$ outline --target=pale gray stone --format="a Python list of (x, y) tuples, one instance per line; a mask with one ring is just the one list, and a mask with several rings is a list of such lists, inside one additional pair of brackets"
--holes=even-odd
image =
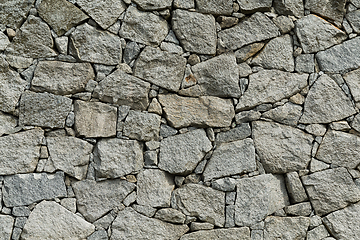
[(119, 105), (127, 105), (136, 110), (146, 110), (149, 104), (149, 99), (148, 97), (150, 89), (150, 84), (138, 78), (124, 72), (120, 70), (116, 70), (99, 83), (95, 88), (93, 94), (94, 97), (98, 98), (102, 101), (112, 103)]
[(134, 191), (128, 195), (123, 201), (123, 204), (127, 207), (129, 206), (136, 201), (137, 196), (136, 191)]
[(236, 179), (228, 177), (224, 178), (222, 178), (215, 180), (214, 179), (211, 183), (211, 187), (217, 190), (223, 191), (226, 192), (234, 191), (236, 187), (237, 181)]
[(14, 218), (12, 216), (4, 215), (0, 215), (0, 238), (6, 240), (10, 240), (11, 238), (12, 230), (14, 222)]
[(195, 7), (195, 0), (174, 0), (173, 3), (174, 8), (187, 9), (194, 9)]
[(27, 217), (29, 216), (31, 211), (30, 210), (28, 207), (24, 206), (19, 206), (17, 207), (13, 207), (12, 211), (12, 215), (16, 217)]
[(125, 197), (135, 189), (136, 185), (124, 180), (116, 179), (114, 180), (109, 180), (98, 182), (91, 180), (78, 181), (72, 184), (75, 194), (77, 201), (77, 207), (79, 212), (84, 216), (87, 221), (93, 222), (100, 218), (108, 212), (113, 209), (121, 206), (121, 202), (125, 199)]
[(120, 16), (126, 9), (126, 4), (121, 0), (76, 0), (76, 3), (93, 19), (104, 29), (108, 28), (115, 23)]
[(212, 149), (212, 145), (203, 129), (198, 129), (182, 134), (169, 137), (162, 140), (161, 142), (158, 167), (172, 174), (176, 174), (185, 175), (191, 173), (196, 167), (198, 163), (202, 160), (206, 153)]
[(65, 0), (61, 0), (53, 2), (52, 0), (42, 0), (38, 8), (37, 9), (39, 16), (51, 26), (58, 36), (60, 36), (64, 34), (73, 27), (84, 21), (90, 18), (85, 14), (73, 4)]
[[(240, 113), (236, 114), (235, 118), (236, 124), (240, 124), (250, 122), (255, 121), (259, 119), (260, 119), (261, 115), (262, 114), (258, 111), (252, 110), (248, 111), (241, 111)], [(242, 126), (244, 126), (243, 124)]]
[(242, 78), (248, 77), (252, 72), (252, 70), (250, 66), (246, 63), (242, 63), (238, 65), (239, 71), (239, 76)]
[(346, 14), (346, 18), (350, 24), (352, 28), (355, 31), (353, 32), (359, 33), (360, 31), (360, 22), (359, 24), (360, 18), (360, 10), (356, 10), (358, 11), (353, 11)]
[(178, 224), (184, 224), (186, 217), (184, 214), (177, 210), (170, 208), (165, 208), (158, 210), (155, 215), (155, 218), (159, 219), (163, 221)]
[(226, 217), (226, 221), (224, 227), (227, 228), (235, 227), (235, 205), (229, 205), (225, 207)]
[(144, 152), (144, 165), (145, 167), (149, 167), (149, 168), (157, 166), (158, 162), (158, 155), (157, 151), (148, 151)]
[(318, 78), (311, 88), (306, 98), (304, 108), (304, 113), (301, 118), (300, 123), (310, 124), (315, 123), (329, 123), (334, 121), (338, 121), (350, 116), (356, 113), (351, 101), (333, 79), (332, 79), (327, 75), (325, 74)]
[(191, 126), (202, 127), (227, 127), (231, 125), (231, 122), (235, 115), (234, 108), (231, 99), (223, 99), (211, 96), (204, 96), (197, 98), (181, 97), (174, 94), (167, 95), (159, 95), (158, 97), (159, 101), (163, 107), (167, 120), (172, 127), (179, 128)]
[(311, 214), (312, 210), (312, 208), (310, 202), (303, 202), (305, 203), (300, 203), (293, 205), (292, 205), (285, 207), (285, 210), (286, 214), (290, 215), (299, 216), (308, 216)]
[(0, 51), (4, 51), (6, 48), (10, 43), (10, 42), (8, 38), (4, 33), (0, 32)]
[(66, 197), (67, 193), (65, 184), (64, 179), (64, 172), (58, 172), (54, 174), (38, 173), (20, 174), (8, 176), (4, 176), (4, 185), (2, 189), (3, 199), (5, 206), (10, 207), (28, 205), (43, 200), (47, 200), (52, 199), (58, 197)]
[(204, 222), (191, 222), (190, 225), (190, 230), (191, 232), (195, 231), (204, 230), (212, 230), (214, 227), (214, 225), (210, 223)]
[(297, 72), (304, 73), (313, 73), (315, 68), (314, 54), (302, 54), (296, 57), (295, 65), (295, 69)]
[(344, 0), (307, 0), (305, 3), (305, 9), (307, 9), (326, 18), (328, 18), (335, 21), (342, 22), (344, 14), (345, 14), (345, 7), (346, 1)]
[(76, 100), (74, 105), (75, 123), (74, 125), (77, 135), (88, 137), (108, 137), (116, 135), (117, 109), (116, 107), (113, 107), (103, 103), (93, 102), (87, 102)]
[(235, 50), (235, 55), (238, 63), (240, 63), (244, 62), (261, 50), (265, 44), (261, 42), (259, 43), (255, 43), (242, 47), (236, 51)]
[(143, 166), (143, 156), (142, 149), (143, 147), (141, 143), (135, 140), (126, 140), (114, 138), (110, 139), (103, 139), (98, 142), (94, 150), (94, 166), (96, 173), (98, 177), (113, 178), (119, 177), (135, 172), (139, 171)]
[[(357, 114), (354, 118), (352, 122), (351, 123), (351, 127), (357, 131), (358, 132), (360, 132), (360, 114)], [(345, 129), (339, 129), (342, 130), (347, 130), (349, 129), (348, 126), (344, 126)], [(345, 122), (347, 123), (346, 120)]]
[(146, 47), (140, 55), (135, 64), (134, 69), (134, 75), (151, 83), (171, 91), (179, 91), (181, 83), (183, 78), (186, 65), (186, 59), (178, 54), (174, 54), (164, 51), (159, 50), (161, 49), (150, 47)]
[(147, 169), (143, 171), (138, 175), (137, 194), (137, 203), (142, 205), (154, 207), (170, 207), (171, 194), (175, 186), (173, 179), (171, 175), (165, 172), (158, 169)]
[(26, 240), (49, 239), (69, 239), (80, 240), (84, 239), (90, 235), (95, 231), (95, 226), (87, 222), (83, 219), (56, 203), (51, 201), (44, 201), (37, 205), (30, 215), (26, 223), (20, 238)]
[(287, 189), (291, 202), (296, 203), (303, 202), (308, 200), (308, 197), (303, 186), (301, 181), (297, 172), (290, 172), (285, 175), (285, 181)]
[(268, 118), (280, 123), (287, 125), (293, 126), (297, 126), (297, 125), (302, 114), (302, 107), (298, 105), (288, 102), (282, 106), (272, 109), (266, 112), (261, 115), (263, 117)]
[(278, 176), (270, 174), (265, 174), (254, 177), (239, 179), (237, 186), (237, 196), (235, 206), (235, 223), (239, 226), (250, 226), (260, 222), (269, 215), (282, 208), (289, 204), (288, 196), (287, 195), (284, 181), (282, 176), (278, 175)]
[(360, 200), (360, 190), (353, 181), (351, 176), (345, 168), (341, 167), (340, 168), (336, 168), (314, 173), (306, 176), (302, 176), (302, 181), (304, 185), (309, 196), (310, 201), (314, 209), (316, 214), (322, 216), (334, 211), (341, 209), (347, 206), (351, 203), (354, 203)]
[(307, 132), (316, 136), (321, 136), (325, 135), (325, 134), (327, 130), (326, 125), (318, 124), (310, 124), (305, 127), (306, 132)]
[(160, 129), (160, 136), (165, 137), (163, 138), (176, 135), (178, 132), (177, 130), (167, 125), (163, 124), (161, 124)]
[(309, 167), (310, 173), (312, 173), (324, 170), (330, 168), (330, 165), (325, 163), (322, 161), (317, 160), (313, 158), (310, 163)]
[(32, 90), (39, 92), (43, 92), (45, 91), (56, 94), (63, 95), (72, 94), (84, 91), (87, 83), (95, 78), (94, 72), (91, 64), (87, 63), (69, 63), (57, 61), (40, 61), (36, 68), (34, 73), (34, 77), (31, 84)]
[(59, 37), (55, 38), (55, 45), (61, 55), (62, 54), (67, 55), (68, 53), (68, 37), (66, 36), (62, 36), (64, 37)]
[(74, 137), (47, 137), (46, 139), (49, 152), (52, 162), (56, 170), (60, 170), (75, 178), (79, 180), (83, 180), (86, 176), (87, 171), (90, 157), (93, 147), (90, 143)]
[(137, 204), (133, 204), (132, 207), (133, 209), (139, 213), (148, 217), (153, 217), (155, 214), (157, 210), (158, 209), (148, 206), (146, 206)]
[(108, 240), (108, 236), (107, 232), (103, 229), (101, 229), (96, 231), (88, 237), (87, 240)]
[(316, 155), (316, 158), (326, 163), (330, 164), (334, 164), (338, 166), (342, 166), (348, 168), (355, 168), (359, 165), (360, 161), (360, 152), (358, 151), (358, 147), (360, 143), (360, 137), (356, 136), (356, 135), (343, 132), (339, 131), (335, 131), (330, 130), (326, 134), (322, 142), (321, 143)]
[(40, 149), (44, 135), (44, 131), (38, 127), (34, 129), (1, 137), (0, 138), (0, 175), (8, 175), (20, 173), (24, 173), (33, 172), (36, 168), (40, 154)]
[(323, 19), (315, 15), (311, 14), (300, 19), (296, 21), (295, 26), (296, 34), (298, 38), (303, 49), (304, 53), (312, 53), (327, 49), (335, 45), (339, 44), (347, 38), (346, 33), (342, 31)]
[(355, 102), (360, 102), (360, 69), (359, 69), (352, 71), (343, 75), (343, 77), (346, 83), (349, 87), (351, 92), (352, 97), (354, 98)]
[(123, 239), (134, 240), (142, 239), (173, 240), (177, 240), (190, 229), (185, 225), (178, 225), (167, 223), (157, 219), (149, 218), (138, 213), (131, 208), (126, 208), (119, 212), (118, 215), (112, 225), (112, 231), (111, 240), (119, 240)]
[(139, 11), (135, 6), (130, 6), (127, 10), (120, 30), (119, 35), (124, 38), (129, 40), (147, 45), (153, 46), (157, 46), (164, 40), (167, 35), (169, 31), (169, 27), (167, 21), (160, 16), (158, 16), (151, 12), (147, 12)]
[(216, 240), (234, 240), (238, 239), (245, 240), (250, 240), (250, 229), (246, 227), (245, 227), (240, 228), (219, 229), (211, 230), (204, 230), (186, 234), (181, 237), (180, 240), (205, 240), (209, 239)]
[[(176, 36), (179, 40), (185, 51), (192, 52), (199, 54), (216, 54), (216, 40), (217, 42), (216, 31), (215, 18), (211, 15), (207, 15), (200, 13), (178, 9), (173, 11), (172, 22), (172, 28)], [(209, 1), (205, 2), (209, 4)]]
[(27, 58), (19, 56), (10, 55), (6, 55), (6, 60), (9, 64), (11, 66), (15, 68), (22, 69), (26, 69), (30, 67), (33, 63), (34, 61), (35, 60), (31, 58)]
[(256, 150), (264, 167), (267, 172), (276, 173), (283, 173), (306, 169), (307, 166), (311, 159), (311, 153), (313, 138), (311, 135), (307, 134), (300, 130), (292, 127), (271, 122), (258, 121), (253, 123), (252, 127), (253, 133), (253, 138)]
[(334, 72), (341, 73), (347, 71), (356, 69), (360, 67), (360, 56), (357, 54), (359, 50), (360, 42), (360, 37), (352, 39), (324, 51), (319, 52), (315, 55), (318, 62), (320, 69), (325, 72)]
[(15, 133), (16, 132), (15, 128), (17, 125), (17, 119), (11, 115), (9, 115), (5, 114), (0, 111), (0, 137), (5, 134)]
[(116, 216), (112, 210), (111, 212), (100, 218), (93, 223), (97, 229), (99, 229), (103, 228), (104, 229), (108, 229), (111, 224), (114, 220)]
[(134, 1), (141, 9), (149, 11), (154, 10), (161, 10), (166, 8), (170, 8), (172, 4), (172, 0), (134, 0)]
[(321, 224), (321, 225), (309, 231), (308, 230), (307, 236), (307, 240), (312, 240), (325, 239), (325, 238), (330, 236), (329, 232), (328, 231), (325, 226)]
[(24, 24), (23, 24), (11, 43), (7, 46), (6, 51), (5, 49), (6, 54), (14, 55), (24, 57), (34, 58), (47, 57), (53, 57), (58, 55), (53, 49), (53, 40), (51, 34), (50, 29), (47, 24), (43, 22), (40, 18), (30, 15)]
[(310, 219), (307, 217), (275, 217), (271, 216), (265, 219), (264, 239), (268, 240), (273, 239), (289, 240), (298, 239), (305, 239), (310, 222)]
[(231, 28), (220, 31), (218, 35), (220, 39), (224, 44), (225, 47), (229, 49), (234, 50), (238, 49), (244, 46), (256, 42), (258, 42), (279, 36), (279, 29), (268, 17), (261, 13), (257, 12), (247, 19), (241, 22), (237, 25)]
[(271, 8), (272, 4), (272, 0), (254, 0), (250, 1), (246, 0), (237, 0), (237, 1), (239, 4), (240, 10), (245, 13), (252, 13), (258, 11), (267, 11)]
[(69, 50), (71, 54), (76, 58), (82, 61), (101, 64), (110, 65), (116, 65), (120, 63), (122, 58), (122, 49), (121, 44), (120, 37), (111, 33), (104, 31), (98, 30), (86, 23), (79, 26), (71, 33), (70, 37)]
[(194, 216), (198, 218), (202, 221), (211, 223), (219, 227), (223, 227), (225, 222), (225, 193), (202, 185), (194, 184), (187, 184), (182, 187), (177, 189), (173, 192), (172, 207), (181, 210), (186, 216)]
[(345, 208), (331, 213), (323, 218), (323, 222), (332, 235), (337, 239), (342, 240), (347, 240), (349, 239), (354, 240), (360, 238), (360, 222), (358, 221), (358, 217), (360, 213), (360, 204), (358, 203), (349, 206)]
[(26, 18), (31, 7), (34, 4), (35, 0), (24, 1), (20, 0), (9, 0), (1, 2), (0, 7), (0, 22), (5, 25), (11, 28), (16, 29), (20, 27), (23, 22)]
[(251, 172), (256, 170), (255, 150), (254, 145), (252, 139), (247, 139), (241, 140), (228, 143), (223, 143), (218, 146), (214, 151), (210, 159), (207, 164), (203, 174), (204, 178), (204, 181), (209, 181), (215, 178), (220, 178), (222, 177)]
[(244, 139), (250, 136), (251, 136), (251, 129), (249, 123), (243, 123), (237, 126), (237, 127), (225, 132), (221, 132), (216, 135), (216, 143), (224, 143), (236, 141)]
[(249, 109), (261, 104), (266, 103), (274, 103), (291, 96), (301, 91), (307, 84), (308, 74), (302, 74), (285, 72), (278, 70), (264, 70), (253, 74), (249, 76), (249, 80), (250, 84), (247, 90), (239, 100), (236, 110), (244, 110)]
[(160, 46), (160, 49), (164, 51), (168, 51), (166, 52), (182, 55), (184, 52), (181, 46), (178, 45), (173, 43), (166, 42), (162, 42)]
[(292, 39), (289, 34), (273, 39), (267, 44), (265, 46), (263, 50), (252, 60), (251, 64), (262, 67), (268, 69), (277, 69), (292, 72), (294, 71), (294, 63), (293, 52)]
[(27, 125), (44, 127), (53, 128), (65, 128), (65, 121), (67, 116), (71, 110), (72, 106), (72, 100), (69, 98), (63, 96), (59, 96), (48, 93), (36, 93), (29, 91), (27, 91), (21, 95), (20, 106), (19, 125), (22, 126)]
[(274, 0), (273, 4), (276, 11), (278, 13), (282, 15), (293, 15), (298, 18), (300, 18), (304, 16), (304, 8), (303, 1), (301, 0), (289, 0), (291, 1), (285, 0)]
[(60, 204), (68, 210), (73, 213), (75, 213), (77, 209), (76, 208), (76, 199), (74, 198), (64, 198), (60, 200)]
[(295, 26), (292, 19), (288, 17), (282, 15), (275, 18), (273, 18), (273, 21), (278, 28), (279, 28), (281, 33), (284, 34), (289, 33)]
[(196, 0), (196, 7), (197, 11), (204, 13), (207, 13), (217, 15), (231, 15), (233, 11), (233, 1), (231, 0)]

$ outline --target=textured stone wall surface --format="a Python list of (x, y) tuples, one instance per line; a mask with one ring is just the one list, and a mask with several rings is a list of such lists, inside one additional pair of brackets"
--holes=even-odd
[(0, 240), (302, 240), (360, 240), (360, 19), (360, 0), (18, 0), (0, 0)]

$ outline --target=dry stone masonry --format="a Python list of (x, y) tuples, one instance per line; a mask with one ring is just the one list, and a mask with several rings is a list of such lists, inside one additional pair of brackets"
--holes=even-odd
[(0, 240), (318, 240), (360, 240), (360, 0), (53, 0), (0, 0)]

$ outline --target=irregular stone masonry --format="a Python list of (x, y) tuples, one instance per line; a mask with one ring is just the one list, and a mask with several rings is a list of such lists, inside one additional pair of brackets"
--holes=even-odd
[(306, 240), (360, 240), (360, 234), (360, 44), (360, 0), (63, 0), (0, 0), (0, 240), (121, 240)]

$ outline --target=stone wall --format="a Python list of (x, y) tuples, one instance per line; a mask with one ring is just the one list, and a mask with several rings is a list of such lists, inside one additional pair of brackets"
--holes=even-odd
[(360, 114), (360, 9), (360, 0), (67, 0), (0, 0), (0, 240), (86, 239), (91, 240), (178, 240), (236, 240), (356, 240), (360, 239), (360, 171)]

